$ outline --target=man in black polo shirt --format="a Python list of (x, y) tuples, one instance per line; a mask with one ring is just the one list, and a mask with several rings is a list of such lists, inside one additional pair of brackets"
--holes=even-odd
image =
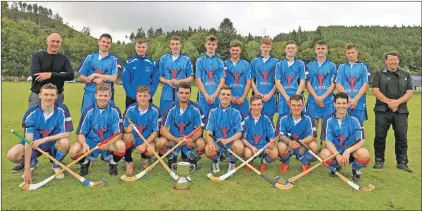
[(375, 73), (372, 82), (373, 93), (377, 99), (376, 104), (374, 109), (375, 113), (375, 136), (374, 140), (375, 158), (375, 164), (372, 168), (381, 169), (384, 167), (384, 157), (387, 133), (392, 123), (395, 137), (395, 150), (398, 169), (412, 173), (412, 170), (408, 167), (407, 148), (407, 140), (408, 118), (409, 112), (407, 108), (407, 101), (409, 101), (413, 93), (413, 89), (410, 74), (404, 70), (398, 67), (399, 61), (399, 54), (394, 51), (386, 53), (385, 60), (386, 68)]
[(68, 57), (63, 54), (58, 52), (60, 50), (62, 39), (58, 33), (52, 33), (47, 37), (46, 42), (47, 46), (47, 50), (41, 50), (33, 54), (31, 60), (30, 72), (32, 77), (31, 93), (29, 97), (29, 108), (40, 103), (39, 95), (41, 87), (45, 84), (51, 83), (57, 86), (58, 92), (58, 97), (56, 101), (63, 103), (64, 99), (63, 91), (64, 81), (70, 81), (74, 79), (74, 73)]

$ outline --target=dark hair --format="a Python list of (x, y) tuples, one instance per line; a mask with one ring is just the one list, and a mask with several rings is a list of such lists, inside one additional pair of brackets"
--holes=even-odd
[(314, 46), (314, 48), (318, 45), (326, 45), (328, 49), (328, 45), (324, 40), (320, 40), (316, 42)]
[(355, 48), (357, 51), (357, 47), (356, 44), (352, 43), (349, 43), (345, 45), (345, 50), (349, 50)]
[(218, 42), (217, 36), (216, 38), (214, 35), (210, 35), (205, 38), (205, 42), (209, 41), (214, 42)]
[(104, 37), (105, 37), (111, 40), (112, 43), (112, 38), (110, 34), (106, 33), (104, 33), (100, 36), (99, 40), (100, 40)]
[(385, 59), (386, 61), (389, 55), (394, 56), (396, 56), (399, 60), (400, 58), (399, 53), (396, 51), (390, 51), (385, 55)]
[(136, 42), (136, 44), (140, 44), (139, 45), (144, 43), (148, 43), (146, 39), (137, 39)]
[(290, 40), (286, 42), (284, 46), (285, 49), (287, 46), (288, 45), (293, 44), (297, 46), (297, 44), (294, 40)]
[(178, 41), (181, 43), (182, 38), (178, 36), (173, 36), (169, 39), (169, 43), (171, 40)]
[(183, 82), (179, 84), (177, 88), (178, 92), (180, 88), (189, 89), (191, 92), (191, 84), (189, 83)]
[(334, 102), (335, 104), (336, 100), (340, 98), (341, 99), (346, 99), (348, 103), (349, 96), (345, 93), (343, 92), (339, 92), (335, 94), (334, 97)]
[(252, 95), (250, 98), (250, 103), (251, 105), (253, 101), (257, 100), (261, 100), (263, 104), (264, 102), (263, 97), (260, 95), (254, 94), (256, 95)]
[(297, 101), (302, 101), (303, 104), (303, 99), (301, 95), (295, 94), (290, 97), (290, 101), (294, 101), (292, 100)]
[(264, 45), (263, 44), (267, 45), (271, 45), (272, 43), (272, 42), (271, 38), (267, 37), (265, 38), (264, 38), (260, 41), (260, 45)]

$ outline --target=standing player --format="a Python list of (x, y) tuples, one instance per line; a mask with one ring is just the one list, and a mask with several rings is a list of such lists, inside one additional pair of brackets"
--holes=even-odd
[(370, 81), (370, 71), (365, 64), (358, 60), (358, 50), (355, 44), (347, 44), (345, 47), (345, 53), (348, 61), (346, 63), (339, 65), (336, 81), (336, 87), (339, 92), (345, 92), (349, 97), (349, 104), (348, 111), (359, 120), (363, 127), (363, 122), (367, 120), (366, 99), (366, 91), (369, 87)]
[[(208, 121), (206, 126), (207, 134), (206, 136), (207, 140), (207, 144), (205, 150), (205, 155), (213, 161), (212, 169), (214, 173), (220, 172), (219, 164), (219, 160), (222, 155), (226, 151), (224, 148), (220, 149), (220, 148), (208, 134), (212, 134), (218, 139), (217, 141), (225, 145), (238, 155), (242, 156), (244, 148), (243, 144), (241, 140), (242, 134), (242, 119), (239, 111), (230, 106), (232, 95), (231, 87), (225, 86), (221, 88), (219, 95), (220, 103), (218, 107), (213, 109), (209, 112)], [(238, 159), (233, 155), (229, 155), (230, 159), (228, 168), (227, 172), (235, 168), (235, 163)]]
[(295, 94), (290, 97), (290, 104), (289, 104), (291, 112), (289, 114), (281, 115), (280, 116), (277, 124), (277, 128), (283, 135), (280, 140), (281, 140), (278, 144), (279, 157), (282, 162), (280, 166), (280, 172), (287, 173), (290, 166), (290, 158), (291, 154), (296, 156), (296, 158), (300, 160), (301, 164), (302, 171), (306, 171), (310, 167), (310, 163), (313, 158), (312, 154), (309, 152), (305, 152), (305, 149), (301, 145), (294, 141), (294, 139), (299, 141), (304, 144), (315, 153), (317, 153), (318, 148), (317, 144), (313, 141), (314, 137), (312, 132), (313, 126), (311, 118), (303, 113), (304, 102), (302, 96)]
[(248, 62), (243, 59), (239, 59), (242, 52), (241, 42), (236, 40), (231, 42), (230, 46), (230, 59), (226, 60), (225, 63), (226, 70), (225, 71), (226, 78), (225, 81), (228, 86), (232, 88), (233, 95), (232, 98), (232, 106), (240, 112), (243, 118), (247, 117), (249, 110), (249, 103), (247, 98), (250, 88), (251, 84), (251, 80), (250, 67)]
[[(319, 120), (333, 113), (335, 109), (333, 101), (333, 92), (336, 86), (334, 81), (336, 76), (336, 65), (327, 59), (328, 47), (327, 42), (320, 40), (315, 43), (314, 49), (316, 56), (316, 60), (312, 61), (307, 65), (309, 73), (308, 76), (308, 81), (306, 82), (306, 86), (309, 93), (308, 98), (307, 110), (308, 114), (312, 119), (317, 130), (319, 125)], [(314, 140), (317, 144), (317, 132), (315, 130), (315, 136)], [(322, 140), (321, 143), (322, 146)]]
[(283, 59), (276, 64), (275, 75), (275, 83), (276, 87), (280, 94), (279, 95), (277, 112), (281, 115), (290, 111), (288, 104), (291, 96), (295, 94), (302, 95), (303, 90), (305, 86), (305, 66), (304, 62), (300, 60), (295, 58), (297, 51), (297, 47), (296, 42), (292, 41), (288, 41), (285, 48), (286, 58), (287, 59)]
[(258, 57), (253, 59), (250, 64), (251, 70), (252, 84), (252, 88), (255, 94), (263, 97), (264, 104), (263, 109), (263, 113), (273, 122), (273, 117), (276, 110), (276, 98), (274, 94), (276, 90), (276, 86), (274, 84), (275, 70), (275, 66), (278, 60), (270, 56), (271, 46), (272, 42), (270, 38), (265, 38), (261, 40), (261, 47), (260, 45), (261, 55)]
[(132, 153), (134, 149), (137, 153), (141, 153), (141, 157), (144, 158), (142, 163), (144, 168), (148, 168), (148, 162), (147, 158), (154, 156), (155, 146), (155, 141), (159, 133), (159, 129), (160, 119), (158, 108), (154, 105), (149, 103), (151, 98), (149, 86), (139, 86), (136, 91), (136, 103), (129, 106), (125, 112), (125, 114), (135, 125), (139, 131), (146, 140), (151, 147), (148, 147), (129, 123), (129, 122), (125, 117), (124, 120), (125, 133), (123, 136), (123, 140), (126, 145), (126, 152), (125, 156), (126, 166), (126, 174), (128, 175), (133, 174), (133, 164)]
[(217, 97), (220, 90), (225, 84), (225, 77), (224, 66), (223, 62), (219, 57), (215, 55), (218, 42), (217, 38), (211, 35), (206, 37), (205, 43), (206, 53), (197, 59), (196, 65), (195, 80), (197, 86), (199, 90), (199, 97), (198, 102), (207, 119), (210, 110), (218, 106), (219, 100)]
[[(321, 159), (325, 160), (325, 159), (341, 150), (345, 150), (329, 162), (325, 162), (332, 167), (340, 170), (342, 166), (347, 166), (350, 162), (352, 165), (352, 172), (353, 176), (352, 179), (357, 182), (360, 181), (360, 169), (367, 166), (370, 160), (370, 156), (368, 150), (363, 147), (364, 143), (363, 136), (363, 129), (358, 119), (350, 115), (347, 111), (349, 96), (343, 92), (335, 93), (334, 100), (336, 109), (334, 114), (324, 120), (321, 139), (326, 140), (326, 147), (320, 152)], [(360, 140), (362, 141), (347, 149), (343, 149), (355, 142), (355, 141)], [(335, 173), (330, 171), (330, 176), (335, 176)]]
[(126, 61), (124, 66), (124, 70), (122, 76), (122, 81), (126, 94), (126, 108), (131, 104), (136, 102), (137, 88), (140, 86), (148, 86), (150, 91), (149, 96), (153, 97), (158, 86), (159, 79), (159, 75), (156, 64), (152, 58), (146, 56), (146, 54), (148, 47), (147, 41), (145, 39), (136, 40), (136, 47), (135, 47), (137, 55)]
[[(110, 86), (114, 82), (117, 80), (117, 76), (118, 72), (117, 67), (117, 58), (109, 54), (109, 51), (112, 45), (112, 37), (108, 34), (102, 34), (98, 42), (99, 48), (99, 52), (87, 56), (80, 70), (80, 82), (86, 83), (85, 88), (85, 92), (83, 97), (81, 109), (81, 114), (89, 107), (94, 104), (96, 100), (94, 96), (96, 91), (96, 85), (106, 84)], [(109, 101), (112, 103), (114, 101)], [(113, 91), (111, 94), (113, 95)]]
[(160, 113), (162, 114), (167, 111), (170, 105), (173, 101), (177, 101), (177, 93), (176, 95), (177, 86), (181, 83), (189, 83), (193, 81), (194, 75), (191, 62), (189, 57), (185, 55), (181, 55), (181, 38), (177, 36), (172, 36), (169, 41), (169, 45), (172, 52), (161, 56), (159, 63), (159, 78), (160, 82), (164, 84), (163, 86), (162, 93), (160, 99)]
[[(40, 103), (30, 108), (24, 115), (22, 125), (25, 131), (25, 137), (32, 142), (32, 146), (23, 141), (11, 148), (7, 154), (7, 159), (17, 164), (12, 173), (18, 172), (24, 170), (24, 181), (27, 183), (32, 183), (32, 171), (38, 166), (38, 162), (37, 158), (42, 154), (35, 148), (39, 148), (49, 153), (57, 160), (61, 162), (66, 155), (69, 149), (69, 142), (70, 132), (73, 131), (73, 126), (68, 108), (63, 104), (54, 101), (58, 98), (58, 90), (56, 86), (50, 83), (42, 86), (40, 90)], [(60, 167), (54, 162), (52, 166), (54, 172), (60, 171)], [(60, 179), (65, 178), (63, 173), (56, 177)]]
[[(271, 140), (275, 137), (275, 133), (274, 128), (272, 122), (266, 115), (262, 114), (262, 110), (264, 106), (264, 101), (262, 95), (254, 95), (250, 98), (251, 110), (250, 114), (244, 119), (243, 128), (244, 129), (242, 141), (245, 147), (243, 153), (245, 161), (247, 160), (255, 154)], [(278, 151), (274, 147), (274, 142), (269, 145), (267, 149), (261, 154), (262, 160), (259, 168), (262, 173), (266, 172), (266, 164), (271, 162), (277, 159), (278, 155)], [(252, 170), (246, 165), (247, 172)]]
[[(78, 128), (76, 132), (77, 136), (77, 142), (72, 145), (69, 151), (69, 154), (72, 159), (76, 159), (86, 152), (93, 148), (103, 141), (110, 137), (117, 132), (124, 132), (121, 114), (119, 108), (110, 103), (111, 94), (111, 90), (109, 86), (105, 84), (101, 84), (96, 87), (96, 91), (94, 96), (96, 100), (96, 102), (85, 110), (80, 120)], [(100, 146), (99, 150), (95, 150), (91, 155), (86, 158), (81, 159), (79, 162), (81, 164), (80, 175), (84, 176), (88, 174), (89, 162), (96, 160), (101, 150), (104, 160), (107, 160), (105, 154), (113, 153), (112, 158), (109, 162), (109, 175), (118, 175), (117, 166), (117, 162), (122, 158), (125, 153), (125, 145), (120, 136), (118, 136), (106, 144)]]
[[(184, 137), (202, 124), (202, 116), (201, 112), (197, 107), (193, 105), (189, 99), (191, 94), (191, 85), (188, 83), (180, 83), (177, 88), (178, 102), (173, 106), (169, 108), (168, 112), (162, 116), (162, 125), (160, 129), (161, 137), (158, 138), (157, 143), (157, 150), (164, 153), (172, 147), (184, 139)], [(182, 148), (188, 158), (189, 158), (189, 162), (193, 164), (197, 167), (196, 163), (201, 154), (203, 154), (205, 146), (205, 143), (202, 137), (202, 130), (198, 130), (192, 137), (188, 139), (168, 156), (168, 164), (171, 169), (172, 164), (177, 162), (177, 157)]]

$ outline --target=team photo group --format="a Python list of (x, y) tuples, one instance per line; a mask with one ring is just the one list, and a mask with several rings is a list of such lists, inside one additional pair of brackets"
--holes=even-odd
[[(31, 58), (30, 74), (32, 78), (28, 102), (28, 109), (22, 118), (23, 135), (18, 131), (12, 132), (22, 140), (7, 151), (7, 159), (16, 164), (12, 173), (23, 172), (21, 188), (25, 190), (36, 189), (54, 178), (63, 179), (66, 171), (87, 186), (102, 186), (106, 181), (92, 182), (85, 178), (91, 171), (103, 171), (107, 169), (91, 168), (100, 160), (107, 162), (109, 175), (120, 175), (122, 180), (137, 180), (160, 163), (173, 178), (177, 179), (183, 163), (188, 164), (192, 171), (212, 172), (207, 176), (212, 180), (223, 180), (237, 171), (255, 172), (277, 187), (286, 187), (299, 178), (310, 174), (312, 170), (321, 165), (327, 167), (327, 177), (339, 177), (356, 190), (373, 190), (373, 185), (366, 188), (358, 186), (363, 180), (366, 185), (371, 182), (361, 174), (367, 171), (381, 171), (384, 167), (387, 134), (391, 124), (394, 131), (397, 170), (413, 173), (408, 166), (407, 149), (408, 110), (407, 105), (413, 94), (412, 81), (409, 72), (399, 68), (400, 56), (396, 51), (385, 52), (385, 68), (372, 74), (368, 65), (358, 59), (359, 50), (357, 44), (345, 43), (344, 51), (347, 61), (338, 66), (328, 59), (329, 45), (323, 39), (314, 43), (315, 60), (306, 64), (296, 56), (299, 50), (295, 41), (287, 41), (284, 46), (272, 46), (271, 38), (263, 38), (260, 43), (260, 55), (250, 61), (242, 59), (242, 43), (234, 39), (230, 44), (230, 58), (224, 61), (216, 53), (218, 38), (211, 35), (204, 40), (205, 53), (193, 65), (189, 56), (181, 54), (183, 40), (175, 35), (168, 40), (170, 52), (156, 61), (148, 56), (148, 40), (140, 39), (135, 42), (136, 55), (121, 65), (118, 56), (109, 52), (113, 41), (110, 34), (102, 34), (98, 40), (98, 52), (86, 56), (79, 69), (79, 81), (85, 84), (82, 99), (70, 99), (81, 101), (80, 114), (70, 113), (64, 102), (65, 95), (72, 90), (63, 91), (65, 82), (75, 79), (74, 70), (67, 56), (59, 52), (63, 38), (57, 33), (52, 33), (46, 39), (46, 49), (34, 53)], [(33, 184), (32, 172), (39, 166), (41, 155), (47, 156), (51, 163), (53, 175), (41, 184)], [(375, 131), (364, 130), (364, 123), (368, 118), (367, 92), (371, 88), (376, 100), (373, 110), (375, 114)], [(274, 179), (266, 176), (267, 165), (272, 162), (276, 163), (281, 176)], [(374, 135), (373, 146), (374, 156), (364, 146), (366, 132)], [(115, 88), (121, 66), (123, 70), (121, 80), (125, 93), (116, 93)], [(283, 48), (286, 58), (275, 58), (270, 56), (272, 48)], [(291, 168), (301, 168), (301, 173), (296, 177), (287, 179), (283, 177)], [(115, 95), (125, 95), (125, 108), (117, 107), (114, 100)], [(136, 160), (132, 157), (136, 153), (141, 155), (141, 173), (133, 166)], [(351, 166), (350, 179), (343, 175), (346, 166)], [(66, 165), (61, 162), (67, 155), (74, 161)], [(228, 169), (220, 169), (220, 162), (228, 162)], [(74, 115), (81, 116), (79, 123), (71, 122)], [(76, 163), (80, 165), (78, 173), (71, 169)], [(119, 172), (117, 165), (125, 165), (125, 172)], [(159, 98), (159, 105), (153, 105), (152, 97)], [(71, 140), (71, 134), (75, 130), (77, 140)], [(193, 96), (192, 88), (198, 89), (198, 96)], [(253, 160), (258, 161), (259, 165), (255, 167)], [(205, 160), (198, 165), (201, 158)]]

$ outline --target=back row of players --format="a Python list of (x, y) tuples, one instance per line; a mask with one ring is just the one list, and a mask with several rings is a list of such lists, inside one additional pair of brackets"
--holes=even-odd
[[(113, 56), (100, 57), (101, 51), (108, 50), (111, 45), (111, 37), (104, 36), (99, 39), (100, 52), (92, 54), (85, 59), (80, 71), (80, 80), (86, 83), (82, 106), (82, 116), (77, 131), (77, 142), (70, 146), (68, 138), (73, 128), (70, 115), (65, 105), (53, 102), (57, 97), (57, 90), (53, 84), (44, 85), (40, 92), (41, 104), (31, 108), (24, 116), (23, 123), (27, 138), (34, 141), (32, 148), (40, 147), (54, 155), (60, 162), (68, 152), (73, 160), (120, 130), (125, 135), (116, 138), (86, 159), (81, 160), (81, 175), (86, 175), (91, 161), (96, 159), (101, 152), (103, 159), (110, 162), (110, 175), (117, 175), (117, 163), (124, 155), (126, 162), (126, 174), (133, 174), (132, 151), (136, 150), (145, 158), (153, 156), (153, 149), (163, 154), (202, 123), (206, 125), (206, 134), (213, 133), (219, 140), (213, 140), (199, 131), (167, 157), (170, 166), (175, 162), (180, 151), (187, 161), (195, 164), (203, 153), (213, 161), (213, 172), (219, 172), (219, 161), (225, 153), (215, 142), (224, 144), (237, 154), (249, 158), (280, 132), (284, 134), (276, 146), (270, 145), (262, 157), (260, 170), (265, 172), (267, 163), (277, 159), (281, 160), (280, 171), (288, 172), (290, 155), (295, 155), (300, 160), (303, 171), (308, 169), (312, 156), (291, 139), (296, 139), (307, 145), (316, 153), (318, 149), (316, 132), (319, 118), (328, 117), (323, 125), (321, 140), (327, 140), (326, 148), (320, 152), (323, 159), (340, 152), (331, 162), (336, 169), (353, 161), (353, 179), (358, 181), (361, 168), (369, 163), (369, 152), (362, 147), (363, 141), (344, 151), (341, 150), (359, 139), (363, 139), (363, 129), (362, 124), (366, 117), (365, 91), (369, 86), (369, 72), (366, 66), (357, 60), (357, 47), (349, 43), (345, 49), (348, 62), (340, 66), (337, 72), (336, 66), (326, 58), (328, 47), (324, 41), (318, 41), (315, 45), (316, 60), (306, 65), (295, 57), (298, 48), (293, 41), (286, 43), (286, 59), (278, 61), (270, 56), (271, 40), (267, 38), (261, 41), (261, 56), (252, 60), (251, 64), (240, 58), (241, 44), (233, 41), (230, 50), (231, 58), (224, 63), (215, 53), (218, 41), (214, 36), (206, 37), (206, 53), (198, 59), (196, 64), (195, 81), (200, 91), (197, 104), (189, 100), (191, 93), (189, 82), (193, 81), (193, 72), (189, 57), (180, 54), (181, 39), (173, 36), (169, 41), (172, 52), (161, 57), (159, 64), (145, 56), (148, 43), (144, 40), (136, 41), (136, 48), (138, 55), (126, 62), (123, 74), (123, 85), (127, 94), (125, 114), (133, 121), (152, 147), (148, 148), (129, 125), (128, 121), (122, 118), (120, 111), (112, 101), (113, 90), (108, 84), (112, 83), (111, 77), (117, 76), (117, 59)], [(39, 154), (20, 143), (12, 148), (8, 154), (8, 159), (25, 167), (24, 180), (31, 182), (31, 170), (36, 167)], [(158, 85), (157, 78), (164, 84), (160, 101), (160, 110), (149, 103)], [(229, 171), (235, 167), (236, 157), (228, 154), (229, 160)], [(309, 92), (306, 115), (303, 94), (305, 86)], [(276, 129), (272, 126), (273, 116), (276, 111), (280, 114)], [(249, 102), (247, 98), (251, 85), (254, 93)], [(53, 163), (53, 170), (58, 171), (59, 167)], [(339, 92), (334, 97), (333, 92), (336, 87)], [(149, 164), (144, 162), (144, 167)]]

